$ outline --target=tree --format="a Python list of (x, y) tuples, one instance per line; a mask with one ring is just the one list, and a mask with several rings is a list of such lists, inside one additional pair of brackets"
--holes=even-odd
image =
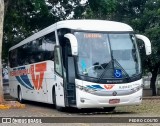
[(18, 43), (22, 40), (34, 33), (58, 21), (67, 19), (72, 18), (81, 18), (83, 13), (85, 9), (86, 4), (81, 4), (80, 0), (9, 0), (4, 4), (6, 5), (5, 12), (4, 26), (3, 47), (3, 61), (4, 59), (6, 63), (8, 59), (8, 51), (10, 47)]
[(34, 33), (50, 25), (55, 22), (55, 17), (48, 11), (50, 11), (44, 0), (9, 0), (6, 4), (5, 14), (4, 25), (3, 48), (3, 61), (4, 59), (6, 63), (8, 59), (8, 51), (10, 47), (18, 43), (22, 40)]
[[(84, 4), (81, 4), (79, 0), (49, 0), (48, 4), (47, 5), (47, 0), (5, 0), (5, 6), (4, 4), (4, 0), (0, 0), (0, 70), (1, 68), (1, 62), (2, 56), (6, 63), (8, 59), (8, 51), (10, 47), (16, 44), (30, 35), (54, 23), (57, 21), (62, 20), (69, 18), (71, 18), (70, 15), (75, 11), (74, 18), (80, 18), (84, 10)], [(1, 72), (3, 71), (0, 71), (0, 102), (4, 101), (3, 94), (3, 90)], [(1, 57), (2, 41), (2, 35), (3, 37), (3, 54)], [(3, 28), (3, 19), (5, 23)], [(5, 17), (4, 15), (5, 12)], [(4, 33), (3, 31), (4, 28)]]
[(160, 65), (160, 36), (159, 38), (160, 30), (160, 22), (159, 24), (160, 16), (160, 0), (147, 0), (144, 11), (142, 19), (142, 23), (144, 23), (145, 27), (145, 32), (147, 36), (151, 39), (152, 45), (152, 53), (150, 57), (146, 58), (145, 62), (146, 64), (146, 66), (152, 74), (152, 77), (150, 82), (150, 86), (152, 89), (152, 95), (156, 95), (156, 86), (155, 84), (158, 73), (158, 72)]
[(2, 0), (0, 0), (0, 102), (1, 104), (4, 100), (3, 92), (3, 88), (2, 83), (3, 85), (2, 80), (2, 43), (3, 31), (3, 27), (4, 13), (4, 1)]
[(59, 17), (56, 19), (58, 19), (57, 21), (69, 19), (73, 19), (71, 18), (76, 19), (83, 18), (83, 13), (85, 12), (87, 5), (88, 2), (84, 3), (81, 2), (81, 0), (48, 0), (49, 3), (52, 4), (52, 13), (56, 15), (55, 16)]
[(107, 20), (105, 19), (111, 20), (113, 15), (114, 15), (115, 10), (116, 12), (116, 7), (118, 3), (118, 1), (116, 0), (88, 0), (88, 6), (87, 6), (85, 18), (99, 19), (103, 19)]
[[(132, 26), (134, 30), (138, 33), (145, 34), (151, 41), (152, 48), (152, 52), (151, 56), (149, 56), (145, 57), (144, 52), (145, 51), (142, 51), (142, 62), (144, 70), (148, 70), (152, 73), (152, 77), (150, 82), (150, 86), (152, 89), (152, 95), (156, 95), (156, 88), (155, 84), (158, 72), (158, 70), (160, 66), (160, 40), (159, 36), (160, 32), (160, 22), (159, 24), (160, 16), (160, 0), (88, 0), (88, 8), (87, 8), (85, 17), (90, 18), (94, 18), (112, 20), (123, 22), (128, 24)], [(145, 45), (143, 44), (142, 43), (141, 48), (143, 50), (142, 45), (143, 46)]]
[(160, 16), (160, 0), (133, 0), (135, 1), (130, 1), (129, 4), (132, 10), (134, 10), (135, 11), (131, 11), (132, 16), (129, 17), (128, 23), (132, 25), (134, 29), (138, 32), (146, 35), (151, 41), (152, 49), (152, 53), (151, 55), (144, 58), (144, 54), (142, 54), (143, 58), (142, 56), (143, 67), (146, 70), (152, 73), (152, 76), (150, 82), (150, 87), (152, 90), (152, 95), (155, 96), (156, 94), (156, 80), (158, 73), (158, 72), (160, 65), (160, 41), (159, 37), (160, 31), (160, 22), (159, 24)]
[(83, 18), (101, 19), (114, 20), (122, 22), (129, 24), (133, 27), (136, 32), (144, 34), (149, 37), (152, 42), (152, 55), (146, 58), (142, 52), (144, 68), (149, 70), (152, 74), (151, 83), (151, 87), (153, 90), (153, 95), (156, 95), (155, 81), (157, 76), (160, 63), (160, 44), (158, 44), (159, 40), (160, 26), (159, 19), (160, 21), (160, 0), (89, 0), (85, 3), (81, 3), (81, 1), (77, 0), (7, 0), (5, 10), (5, 22), (4, 27), (3, 48), (4, 46), (3, 55), (4, 60), (7, 55), (9, 48), (35, 32), (36, 32), (58, 21), (67, 19), (72, 18), (76, 19)]
[[(141, 56), (142, 56), (143, 67), (144, 69), (142, 70), (147, 70), (152, 73), (152, 76), (150, 82), (150, 86), (152, 90), (152, 95), (155, 96), (156, 94), (156, 85), (155, 85), (159, 67), (160, 67), (160, 46), (159, 42), (160, 42), (159, 36), (160, 32), (160, 22), (159, 24), (160, 16), (160, 0), (133, 0), (131, 1), (125, 0), (119, 2), (116, 14), (115, 15), (115, 20), (116, 20), (128, 23), (129, 24), (139, 33), (145, 34), (151, 41), (152, 48), (152, 52), (151, 56), (147, 56), (147, 58), (144, 54), (144, 51), (140, 51), (143, 52)], [(144, 44), (141, 45), (144, 46)]]

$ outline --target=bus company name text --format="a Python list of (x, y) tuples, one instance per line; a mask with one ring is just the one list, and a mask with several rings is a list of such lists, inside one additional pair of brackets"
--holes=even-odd
[(14, 70), (10, 72), (10, 76), (20, 76), (30, 74), (34, 74), (34, 66), (30, 65), (32, 66), (28, 69)]

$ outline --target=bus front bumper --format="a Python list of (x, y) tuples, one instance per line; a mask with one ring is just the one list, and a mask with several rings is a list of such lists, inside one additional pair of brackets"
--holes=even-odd
[(130, 95), (120, 96), (98, 96), (85, 92), (83, 92), (79, 91), (80, 94), (83, 94), (78, 96), (80, 97), (77, 97), (77, 108), (96, 108), (111, 107), (122, 106), (133, 105), (137, 105), (141, 104), (142, 100), (142, 89)]

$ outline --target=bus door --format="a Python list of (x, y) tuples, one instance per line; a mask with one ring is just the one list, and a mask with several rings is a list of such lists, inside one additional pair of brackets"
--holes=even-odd
[(61, 47), (57, 46), (55, 48), (55, 55), (54, 53), (55, 61), (55, 65), (54, 63), (55, 67), (55, 86), (56, 102), (56, 106), (65, 107), (65, 101), (64, 92), (64, 88), (63, 84), (64, 86), (63, 79), (64, 81), (63, 77), (64, 79), (63, 75), (64, 77), (63, 72), (62, 57), (61, 51)]
[(65, 94), (65, 98), (66, 106), (75, 106), (76, 104), (76, 96), (75, 81), (75, 72), (74, 57), (72, 55), (71, 50), (71, 46), (68, 40), (67, 39), (63, 41), (64, 45), (63, 44), (62, 49), (63, 63), (64, 69), (63, 69), (65, 77), (64, 75), (64, 84)]

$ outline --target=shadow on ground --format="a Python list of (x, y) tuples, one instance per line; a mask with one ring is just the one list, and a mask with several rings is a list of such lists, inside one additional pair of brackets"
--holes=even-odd
[[(112, 114), (116, 115), (117, 113), (117, 115), (122, 114), (134, 114), (134, 112), (120, 111), (116, 110), (116, 109), (112, 112), (105, 112), (107, 111), (103, 109), (91, 108), (93, 109), (86, 108), (88, 109), (79, 109), (71, 107), (63, 109), (63, 111), (61, 112), (68, 114), (73, 114), (88, 115), (95, 115), (102, 114), (100, 115), (106, 114), (104, 115), (108, 114)], [(23, 104), (25, 104), (27, 108), (27, 105), (32, 105), (32, 106), (45, 108), (54, 109), (55, 111), (55, 108), (56, 110), (55, 105), (51, 104), (41, 103), (40, 102), (28, 101), (24, 100), (26, 101), (23, 101)], [(16, 99), (8, 95), (5, 95), (4, 98), (8, 101), (15, 101)]]
[[(67, 107), (69, 108), (66, 108), (59, 112), (62, 112), (66, 114), (72, 114), (87, 115), (97, 115), (102, 114), (100, 115), (106, 114), (104, 115), (108, 114), (112, 114), (116, 115), (117, 113), (117, 115), (122, 114), (134, 114), (134, 112), (128, 112), (124, 111), (126, 112), (121, 111), (117, 111), (116, 109), (112, 112), (105, 112), (107, 111), (103, 109), (91, 108), (93, 109), (86, 108), (88, 109), (79, 109), (71, 107)], [(27, 105), (31, 105), (37, 107), (47, 108), (56, 110), (55, 105), (51, 104), (42, 103), (30, 101), (25, 101), (22, 103), (26, 104), (26, 106), (27, 108)]]

